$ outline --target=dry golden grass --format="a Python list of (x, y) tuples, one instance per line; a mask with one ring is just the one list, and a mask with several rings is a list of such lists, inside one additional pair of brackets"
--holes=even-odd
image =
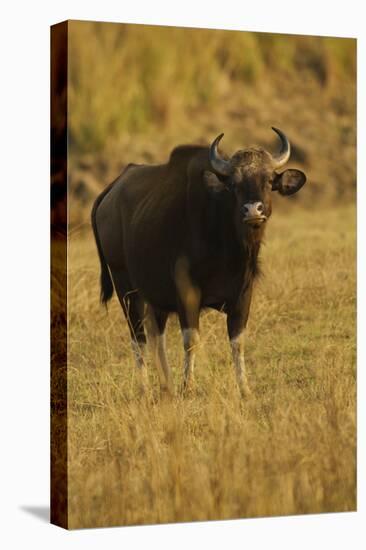
[[(91, 234), (71, 234), (69, 248), (68, 466), (69, 470), (69, 524), (71, 528), (344, 511), (356, 508), (355, 327), (355, 208), (351, 206), (309, 212), (290, 202), (281, 213), (274, 211), (262, 253), (264, 276), (257, 285), (247, 334), (246, 358), (253, 395), (251, 401), (241, 401), (238, 395), (226, 337), (224, 316), (214, 312), (203, 313), (201, 327), (202, 344), (197, 361), (195, 392), (185, 399), (160, 400), (156, 372), (150, 371), (151, 393), (146, 400), (139, 397), (138, 383), (125, 322), (115, 297), (107, 315), (98, 302), (99, 266)], [(176, 319), (172, 318), (167, 329), (168, 356), (178, 385), (182, 376), (182, 345)]]

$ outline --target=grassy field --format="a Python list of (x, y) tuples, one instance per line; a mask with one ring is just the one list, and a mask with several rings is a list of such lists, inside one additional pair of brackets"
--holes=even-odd
[[(198, 353), (195, 392), (185, 399), (160, 400), (156, 372), (150, 369), (150, 394), (147, 399), (141, 399), (126, 325), (117, 300), (113, 299), (108, 314), (99, 304), (99, 267), (94, 243), (89, 231), (71, 233), (69, 245), (69, 329), (68, 398), (69, 524), (71, 528), (344, 511), (355, 510), (356, 502), (355, 315), (355, 208), (351, 206), (306, 210), (290, 200), (287, 207), (273, 213), (261, 255), (264, 275), (257, 285), (247, 333), (246, 358), (253, 395), (249, 401), (241, 401), (238, 394), (225, 331), (225, 317), (219, 313), (208, 311), (202, 315), (201, 330), (202, 344)], [(173, 367), (176, 385), (181, 381), (183, 353), (177, 320), (172, 316), (167, 329), (168, 358)]]

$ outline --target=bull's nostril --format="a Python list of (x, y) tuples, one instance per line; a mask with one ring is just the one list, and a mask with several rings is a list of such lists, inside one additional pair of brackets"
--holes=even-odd
[(256, 218), (264, 216), (264, 205), (261, 201), (254, 202), (246, 203), (241, 207), (241, 212), (244, 217), (248, 219)]

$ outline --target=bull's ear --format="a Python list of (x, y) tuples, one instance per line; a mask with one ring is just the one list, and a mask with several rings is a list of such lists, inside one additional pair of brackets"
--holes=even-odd
[(214, 193), (219, 193), (225, 190), (226, 188), (225, 184), (219, 180), (219, 178), (212, 172), (208, 171), (204, 171), (203, 175), (203, 179), (205, 184), (208, 188), (208, 189)]
[(282, 195), (291, 195), (299, 191), (306, 181), (306, 176), (302, 171), (294, 169), (289, 169), (280, 174), (277, 174), (272, 184), (272, 190), (277, 191)]

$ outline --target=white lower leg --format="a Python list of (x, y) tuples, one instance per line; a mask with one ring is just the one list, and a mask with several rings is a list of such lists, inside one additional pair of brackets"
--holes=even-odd
[(151, 350), (154, 362), (158, 371), (160, 382), (161, 387), (163, 388), (167, 387), (170, 393), (174, 393), (174, 386), (173, 381), (172, 372), (169, 366), (166, 358), (165, 347), (165, 335), (157, 333), (158, 334), (150, 334), (150, 338)]
[(157, 337), (158, 342), (157, 343), (157, 358), (161, 369), (164, 373), (168, 389), (172, 394), (174, 391), (174, 387), (172, 373), (171, 369), (167, 361), (166, 355), (165, 340), (165, 334), (159, 334)]
[(148, 382), (147, 369), (145, 360), (146, 344), (143, 342), (132, 341), (132, 348), (134, 356), (137, 369), (139, 375), (138, 377), (139, 379), (140, 389), (144, 394), (147, 388)]
[(134, 356), (136, 365), (139, 370), (146, 368), (145, 358), (145, 354), (146, 344), (143, 342), (138, 342), (134, 340), (131, 343)]
[(248, 395), (251, 393), (249, 387), (246, 374), (244, 354), (244, 331), (238, 335), (230, 340), (231, 349), (236, 376), (237, 381), (240, 391), (242, 395)]
[(183, 329), (183, 340), (185, 352), (184, 363), (184, 372), (183, 389), (187, 388), (193, 378), (195, 361), (196, 350), (200, 340), (199, 333), (197, 329)]

